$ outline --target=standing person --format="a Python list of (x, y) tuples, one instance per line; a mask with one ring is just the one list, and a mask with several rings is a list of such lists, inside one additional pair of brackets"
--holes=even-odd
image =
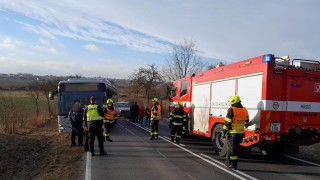
[(225, 141), (227, 144), (228, 149), (227, 151), (225, 163), (226, 168), (232, 168), (237, 169), (237, 165), (238, 155), (239, 145), (242, 141), (242, 139), (244, 136), (244, 128), (247, 127), (249, 120), (249, 115), (247, 110), (241, 103), (240, 97), (237, 95), (235, 95), (230, 97), (229, 102), (231, 106), (228, 110), (225, 120), (222, 132), (222, 138), (225, 138), (226, 133), (227, 135), (227, 140)]
[(139, 119), (138, 122), (140, 125), (143, 125), (144, 111), (144, 109), (141, 105), (139, 108), (139, 112), (138, 115), (139, 113), (138, 118)]
[(135, 107), (134, 102), (131, 102), (130, 105), (130, 117), (129, 118), (131, 122), (134, 122), (134, 117)]
[(139, 107), (136, 101), (134, 104), (134, 118), (133, 119), (135, 123), (138, 123), (139, 115)]
[(113, 141), (110, 138), (110, 133), (113, 127), (113, 124), (117, 117), (117, 113), (113, 105), (113, 101), (112, 99), (108, 99), (106, 102), (107, 105), (105, 106), (104, 111), (105, 117), (103, 123), (104, 121), (104, 131), (103, 135), (105, 136), (105, 140), (111, 142)]
[(146, 106), (144, 113), (145, 117), (146, 117), (145, 121), (145, 125), (148, 127), (150, 127), (150, 122), (151, 112), (148, 106)]
[(177, 144), (178, 143), (179, 143), (181, 139), (183, 128), (183, 123), (187, 121), (187, 113), (183, 110), (183, 106), (182, 101), (178, 101), (177, 105), (172, 111), (170, 114), (170, 119), (169, 117), (170, 123), (169, 127), (171, 128), (171, 140), (173, 143), (175, 139)]
[(160, 105), (158, 104), (158, 100), (159, 99), (155, 98), (154, 97), (152, 101), (153, 105), (151, 109), (151, 119), (150, 117), (151, 123), (151, 130), (150, 134), (151, 134), (150, 140), (154, 140), (159, 138), (158, 125), (160, 118)]
[(83, 110), (81, 107), (79, 102), (75, 102), (72, 106), (72, 107), (68, 114), (68, 118), (72, 126), (71, 141), (71, 146), (75, 146), (76, 145), (75, 138), (76, 134), (78, 137), (78, 145), (81, 146), (83, 145), (83, 129), (82, 125), (83, 121)]
[(89, 143), (90, 149), (92, 156), (95, 156), (94, 147), (94, 143), (96, 135), (98, 140), (99, 145), (100, 155), (107, 155), (104, 151), (103, 138), (104, 140), (103, 133), (103, 127), (102, 129), (103, 123), (103, 117), (104, 115), (103, 110), (100, 106), (96, 104), (96, 97), (92, 96), (91, 98), (90, 96), (90, 104), (85, 108), (84, 113), (84, 120), (85, 128), (88, 129), (89, 135)]

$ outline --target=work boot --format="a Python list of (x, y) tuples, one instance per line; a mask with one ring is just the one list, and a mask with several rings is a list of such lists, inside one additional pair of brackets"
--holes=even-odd
[(84, 152), (88, 152), (89, 151), (89, 147), (84, 147)]
[(236, 171), (237, 169), (237, 161), (232, 161), (232, 169), (233, 167)]
[(226, 169), (230, 169), (232, 167), (231, 164), (230, 159), (227, 157), (226, 156), (225, 163), (224, 164)]
[(159, 138), (159, 136), (157, 134), (155, 139), (158, 140)]
[(114, 142), (110, 139), (109, 135), (107, 138), (106, 136), (106, 141), (110, 142)]
[(100, 156), (103, 156), (108, 154), (105, 152), (100, 152)]
[(149, 141), (150, 140), (155, 140), (154, 136), (150, 137)]

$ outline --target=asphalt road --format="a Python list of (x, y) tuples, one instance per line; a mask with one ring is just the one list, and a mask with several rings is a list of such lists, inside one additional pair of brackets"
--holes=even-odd
[[(251, 155), (239, 159), (238, 166), (238, 170), (233, 170), (225, 169), (223, 163), (224, 159), (215, 154), (212, 148), (210, 141), (201, 137), (193, 136), (181, 140), (181, 145), (173, 144), (169, 139), (170, 135), (168, 126), (164, 121), (159, 124), (160, 140), (149, 140), (150, 134), (148, 128), (130, 122), (126, 120), (119, 120), (117, 127), (112, 130), (111, 135), (112, 142), (105, 142), (104, 145), (108, 156), (97, 156), (91, 157), (91, 153), (87, 153), (85, 169), (85, 179), (128, 179), (132, 180), (155, 179), (175, 180), (200, 179), (275, 179), (301, 179), (305, 180), (312, 179), (319, 179), (320, 175), (320, 165), (312, 162), (302, 160), (288, 155), (275, 158), (271, 158), (264, 155), (257, 151)], [(96, 145), (95, 149), (98, 154), (98, 146)]]

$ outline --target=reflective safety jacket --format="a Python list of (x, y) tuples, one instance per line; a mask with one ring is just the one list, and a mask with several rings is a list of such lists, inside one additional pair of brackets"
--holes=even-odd
[(109, 107), (108, 105), (105, 109), (105, 116), (104, 123), (110, 122), (108, 123), (113, 123), (114, 119), (116, 119), (117, 113), (113, 106)]
[(225, 119), (225, 123), (223, 127), (223, 130), (226, 131), (231, 134), (244, 134), (244, 129), (246, 125), (247, 125), (249, 121), (249, 117), (247, 109), (240, 104), (238, 107), (234, 106), (234, 107), (229, 108), (228, 113)]
[(160, 120), (161, 109), (160, 105), (154, 105), (151, 110), (151, 119), (149, 120)]
[(175, 126), (183, 125), (184, 122), (187, 122), (187, 113), (182, 109), (184, 108), (177, 108), (173, 109), (171, 113), (170, 112), (170, 116), (169, 119), (171, 124)]
[(101, 120), (101, 118), (98, 111), (98, 105), (92, 104), (91, 104), (87, 106), (87, 113), (86, 111), (87, 121), (90, 122), (100, 120)]

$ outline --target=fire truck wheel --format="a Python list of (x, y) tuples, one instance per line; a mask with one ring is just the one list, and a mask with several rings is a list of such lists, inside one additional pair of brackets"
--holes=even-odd
[(215, 151), (215, 152), (219, 154), (220, 150), (221, 151), (224, 144), (221, 137), (221, 133), (223, 128), (223, 125), (222, 124), (218, 124), (218, 126), (217, 124), (212, 132), (212, 142), (213, 148)]
[(268, 156), (279, 156), (283, 154), (284, 152), (283, 153), (284, 147), (283, 149), (283, 144), (279, 144), (281, 143), (277, 144), (272, 144), (267, 146), (263, 148), (260, 149), (262, 149), (262, 153)]

